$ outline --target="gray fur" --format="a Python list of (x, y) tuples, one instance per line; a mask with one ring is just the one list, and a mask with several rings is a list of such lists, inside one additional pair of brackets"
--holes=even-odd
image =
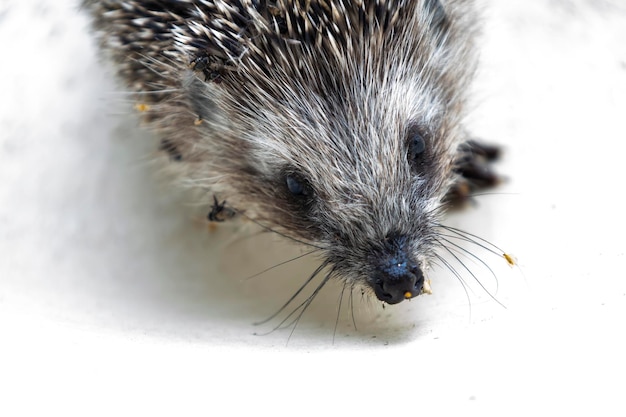
[[(230, 1), (218, 0), (86, 0), (102, 45), (116, 63), (120, 76), (148, 109), (142, 115), (175, 152), (189, 184), (207, 191), (207, 206), (211, 204), (213, 193), (252, 219), (283, 234), (320, 247), (337, 276), (353, 284), (371, 284), (372, 260), (387, 237), (396, 233), (410, 237), (409, 249), (423, 269), (434, 256), (441, 202), (453, 176), (451, 171), (462, 133), (464, 93), (473, 71), (472, 42), (476, 19), (471, 1), (402, 0), (354, 1), (341, 0), (275, 1), (247, 0)], [(426, 141), (425, 161), (416, 172), (407, 161), (407, 134), (417, 128)], [(287, 190), (284, 176), (294, 174), (305, 182), (313, 196), (303, 207)]]

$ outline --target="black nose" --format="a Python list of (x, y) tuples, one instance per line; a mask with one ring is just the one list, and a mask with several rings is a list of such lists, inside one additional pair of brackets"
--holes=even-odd
[(395, 304), (407, 299), (412, 298), (420, 294), (424, 283), (424, 278), (420, 269), (417, 267), (412, 271), (408, 271), (400, 275), (386, 274), (378, 274), (374, 287), (375, 293), (378, 299), (389, 304)]
[(395, 304), (407, 299), (412, 298), (420, 294), (424, 283), (424, 277), (422, 272), (417, 264), (407, 252), (405, 248), (404, 239), (400, 238), (396, 238), (387, 241), (384, 252), (381, 257), (377, 259), (373, 285), (374, 291), (378, 299), (389, 304)]

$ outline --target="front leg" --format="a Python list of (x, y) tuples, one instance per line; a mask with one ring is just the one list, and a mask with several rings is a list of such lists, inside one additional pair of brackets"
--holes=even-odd
[(493, 171), (491, 164), (499, 158), (501, 152), (499, 147), (476, 142), (475, 140), (468, 140), (459, 146), (457, 159), (455, 163), (454, 171), (457, 176), (456, 181), (449, 190), (444, 200), (453, 207), (458, 207), (470, 200), (473, 194), (479, 190), (496, 186), (502, 181), (501, 177)]

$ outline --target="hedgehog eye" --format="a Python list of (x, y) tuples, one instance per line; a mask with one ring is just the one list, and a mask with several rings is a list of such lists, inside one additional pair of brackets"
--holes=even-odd
[(410, 158), (415, 159), (424, 153), (426, 146), (424, 138), (418, 133), (412, 135), (411, 141), (409, 146)]
[(408, 158), (411, 164), (415, 161), (425, 152), (426, 148), (426, 144), (424, 139), (422, 135), (418, 132), (412, 132), (409, 136), (408, 151)]
[(286, 184), (288, 189), (290, 193), (296, 196), (306, 196), (310, 195), (310, 191), (307, 185), (300, 179), (292, 175), (286, 175)]

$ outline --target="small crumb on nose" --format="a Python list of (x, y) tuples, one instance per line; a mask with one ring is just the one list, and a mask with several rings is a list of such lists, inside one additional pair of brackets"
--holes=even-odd
[(412, 298), (412, 293), (408, 291), (404, 294), (405, 299), (409, 299)]

